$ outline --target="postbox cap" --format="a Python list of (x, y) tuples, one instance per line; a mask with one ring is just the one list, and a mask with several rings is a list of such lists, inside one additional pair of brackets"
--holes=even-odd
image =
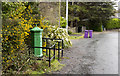
[(40, 28), (36, 26), (37, 27), (35, 27), (29, 31), (41, 31), (42, 33), (43, 29), (40, 29)]

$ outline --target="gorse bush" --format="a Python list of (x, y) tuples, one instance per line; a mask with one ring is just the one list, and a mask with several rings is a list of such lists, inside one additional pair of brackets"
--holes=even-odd
[[(17, 8), (14, 12), (12, 11), (9, 15), (9, 19), (5, 19), (3, 20), (2, 29), (2, 48), (3, 46), (2, 50), (3, 54), (2, 53), (3, 57), (3, 64), (2, 62), (3, 66), (3, 73), (10, 73), (10, 70), (15, 71), (19, 71), (17, 70), (23, 66), (21, 65), (25, 63), (28, 57), (27, 53), (28, 49), (27, 49), (30, 44), (30, 28), (33, 28), (34, 26), (34, 24), (39, 24), (39, 27), (45, 29), (47, 24), (45, 26), (42, 21), (44, 20), (44, 18), (36, 19), (32, 14), (31, 16), (32, 10), (30, 6), (26, 7), (21, 5), (22, 6), (17, 7)], [(26, 66), (25, 64), (24, 66)]]
[(107, 29), (113, 29), (120, 28), (120, 19), (116, 18), (114, 18), (109, 20), (108, 21), (108, 22), (106, 26)]

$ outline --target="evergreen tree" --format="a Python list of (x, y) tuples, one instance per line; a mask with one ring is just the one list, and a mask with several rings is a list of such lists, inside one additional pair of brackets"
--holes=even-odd
[[(69, 21), (69, 26), (74, 27), (74, 26), (77, 27), (81, 27), (81, 26), (85, 25), (89, 28), (87, 29), (92, 29), (96, 31), (100, 31), (101, 25), (104, 25), (104, 27), (106, 23), (104, 22), (107, 22), (107, 19), (108, 21), (113, 14), (114, 16), (115, 10), (113, 7), (114, 3), (110, 2), (76, 2), (72, 3), (74, 2), (69, 2), (69, 8), (68, 6), (69, 15), (69, 19), (68, 17)], [(62, 7), (62, 16), (65, 16), (65, 12), (64, 14), (65, 10), (65, 3), (62, 3), (62, 4), (64, 7)]]

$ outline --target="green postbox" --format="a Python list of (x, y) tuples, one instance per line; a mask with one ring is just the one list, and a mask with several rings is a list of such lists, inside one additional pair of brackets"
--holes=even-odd
[[(36, 27), (35, 27), (29, 31), (31, 31), (32, 45), (32, 47), (42, 47), (42, 33), (43, 29), (40, 29), (38, 26), (37, 28), (37, 24)], [(42, 52), (42, 48), (36, 48), (32, 49), (34, 50), (34, 55), (37, 57), (42, 57), (43, 56)]]

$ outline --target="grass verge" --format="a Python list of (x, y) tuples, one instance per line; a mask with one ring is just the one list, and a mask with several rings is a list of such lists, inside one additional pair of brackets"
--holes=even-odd
[[(84, 34), (81, 35), (83, 36), (70, 36), (70, 39), (77, 39), (84, 38)], [(79, 33), (74, 33), (77, 34), (81, 34)]]
[(36, 69), (32, 70), (33, 69), (28, 69), (26, 72), (26, 74), (44, 74), (44, 73), (48, 74), (46, 73), (50, 74), (52, 72), (62, 69), (63, 66), (66, 66), (64, 64), (60, 64), (58, 61), (58, 59), (57, 61), (56, 59), (51, 62), (51, 67), (48, 66), (48, 62), (40, 60), (37, 60), (35, 67), (36, 65), (41, 65), (39, 67), (37, 66)]

